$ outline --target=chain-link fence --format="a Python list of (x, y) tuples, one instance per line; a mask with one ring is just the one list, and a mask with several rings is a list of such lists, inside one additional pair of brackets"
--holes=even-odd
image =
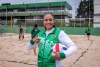
[(89, 27), (87, 26), (93, 27), (93, 19), (85, 18), (77, 18), (73, 19), (70, 19), (70, 23), (69, 26), (72, 27)]
[[(34, 24), (38, 24), (39, 27), (43, 27), (44, 26), (43, 23), (43, 19), (17, 19), (16, 22), (13, 22), (13, 25), (17, 26), (21, 25), (26, 27), (27, 26), (34, 26)], [(64, 19), (56, 19), (55, 21), (55, 25), (56, 27), (60, 27), (64, 26), (64, 28), (67, 24), (68, 23), (64, 22)]]
[[(87, 26), (93, 27), (93, 19), (89, 20), (89, 18), (74, 18), (76, 19), (71, 19), (67, 20), (69, 21), (69, 23), (64, 21), (66, 20), (64, 19), (56, 19), (55, 22), (55, 26), (58, 27), (89, 27)], [(18, 19), (14, 22), (13, 20), (13, 25), (17, 26), (21, 25), (26, 27), (27, 26), (34, 26), (34, 24), (38, 24), (39, 27), (43, 27), (44, 26), (43, 23), (43, 19)], [(10, 24), (10, 23), (11, 22), (7, 23)]]
[(0, 20), (0, 35), (7, 32), (6, 26), (7, 28), (6, 21)]

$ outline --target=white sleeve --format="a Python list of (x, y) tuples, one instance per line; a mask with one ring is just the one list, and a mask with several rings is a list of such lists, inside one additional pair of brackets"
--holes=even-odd
[(59, 35), (59, 37), (60, 43), (61, 43), (68, 47), (67, 51), (64, 52), (66, 56), (67, 57), (73, 54), (77, 49), (76, 45), (72, 42), (72, 41), (67, 35), (65, 32), (61, 31)]
[(32, 45), (30, 42), (30, 40), (27, 44), (26, 48), (27, 50), (31, 50), (35, 47), (36, 47), (37, 44), (35, 43)]

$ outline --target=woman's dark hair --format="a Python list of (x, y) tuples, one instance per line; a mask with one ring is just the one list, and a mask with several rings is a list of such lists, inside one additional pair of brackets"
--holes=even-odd
[[(51, 16), (55, 19), (54, 15), (50, 12), (46, 12), (43, 16), (43, 20), (44, 20), (44, 16), (48, 14), (53, 15)], [(55, 24), (54, 23), (53, 28), (55, 28)], [(46, 29), (46, 28), (45, 27), (45, 29)]]
[(35, 23), (33, 30), (32, 31), (36, 30), (34, 29), (38, 27), (37, 23), (36, 25)]
[(18, 26), (21, 27), (21, 26), (22, 25)]
[(54, 15), (50, 12), (46, 12), (43, 16), (43, 20), (44, 18), (44, 16), (48, 14), (51, 14), (54, 19), (55, 19)]

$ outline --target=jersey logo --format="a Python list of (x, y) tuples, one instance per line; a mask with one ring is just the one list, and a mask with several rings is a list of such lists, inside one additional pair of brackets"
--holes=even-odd
[(35, 31), (37, 31), (36, 29)]
[(55, 38), (57, 36), (54, 34), (52, 34), (52, 38)]

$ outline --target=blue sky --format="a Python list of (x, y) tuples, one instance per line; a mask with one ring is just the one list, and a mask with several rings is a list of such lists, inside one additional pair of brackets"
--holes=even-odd
[(76, 15), (75, 8), (77, 8), (79, 4), (79, 2), (82, 0), (0, 0), (0, 4), (5, 3), (18, 4), (26, 3), (30, 3), (43, 2), (49, 2), (47, 1), (51, 2), (62, 1), (66, 1), (72, 6), (73, 10), (71, 12), (73, 16), (74, 19), (75, 13)]

